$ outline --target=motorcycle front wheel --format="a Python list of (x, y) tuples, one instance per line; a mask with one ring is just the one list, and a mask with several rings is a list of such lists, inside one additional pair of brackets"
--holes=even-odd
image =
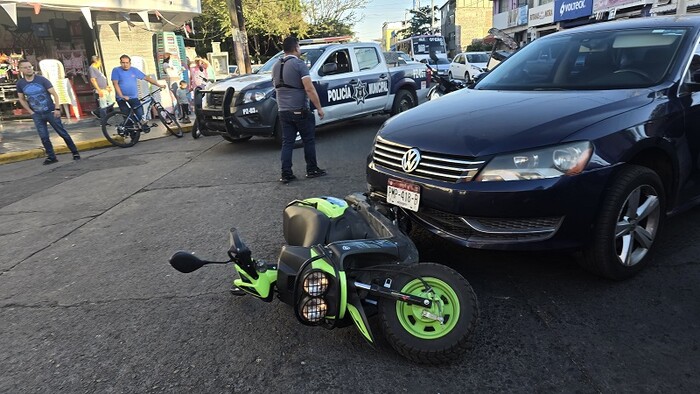
[(431, 299), (434, 304), (429, 308), (408, 304), (404, 302), (383, 298), (379, 301), (378, 310), (382, 331), (388, 343), (401, 355), (415, 362), (436, 365), (447, 363), (462, 357), (469, 347), (469, 341), (475, 329), (479, 313), (477, 299), (469, 283), (457, 272), (443, 265), (431, 263), (418, 263), (407, 268), (402, 275), (392, 278), (391, 289), (405, 293)]

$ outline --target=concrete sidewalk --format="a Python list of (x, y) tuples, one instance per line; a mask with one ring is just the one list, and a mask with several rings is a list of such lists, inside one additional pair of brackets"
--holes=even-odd
[[(30, 119), (29, 121), (16, 121), (0, 123), (0, 164), (3, 164), (38, 158), (45, 157), (45, 152), (33, 123)], [(64, 120), (64, 124), (79, 151), (83, 151), (114, 146), (104, 138), (98, 119), (92, 119), (84, 119), (77, 122)], [(158, 124), (150, 132), (141, 134), (140, 142), (152, 139), (166, 137), (177, 138), (170, 134), (164, 126), (157, 119), (152, 122)], [(48, 126), (51, 139), (56, 154), (70, 153), (64, 142), (52, 128)], [(191, 129), (191, 124), (182, 124), (183, 130), (188, 133)]]

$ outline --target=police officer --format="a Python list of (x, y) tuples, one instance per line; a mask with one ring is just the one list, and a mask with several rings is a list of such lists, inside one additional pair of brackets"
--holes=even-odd
[(321, 107), (320, 100), (310, 78), (308, 67), (299, 57), (301, 53), (298, 41), (295, 37), (291, 36), (284, 39), (283, 43), (284, 57), (273, 66), (272, 72), (282, 129), (282, 142), (281, 157), (282, 171), (280, 181), (285, 184), (296, 179), (292, 171), (292, 156), (295, 138), (298, 132), (301, 136), (304, 146), (304, 153), (306, 164), (306, 177), (311, 178), (325, 175), (326, 171), (318, 167), (316, 158), (315, 141), (315, 117), (309, 106), (310, 100), (318, 112), (319, 118), (324, 118), (324, 112)]

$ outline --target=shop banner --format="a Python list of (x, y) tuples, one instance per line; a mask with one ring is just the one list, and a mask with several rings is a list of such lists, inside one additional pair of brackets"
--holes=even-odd
[(88, 25), (92, 30), (93, 28), (93, 24), (91, 15), (91, 11), (89, 7), (81, 7), (80, 9)]
[(605, 11), (609, 10), (613, 8), (624, 8), (624, 6), (630, 6), (633, 4), (637, 5), (645, 2), (638, 0), (593, 0), (593, 12)]
[(554, 2), (546, 4), (531, 8), (529, 11), (528, 26), (538, 26), (553, 23), (554, 17)]
[(575, 19), (592, 15), (593, 4), (593, 0), (555, 0), (554, 9), (554, 22)]
[(525, 25), (528, 23), (528, 6), (527, 5), (508, 11), (508, 20), (507, 27), (511, 27)]
[(17, 24), (17, 16), (16, 5), (17, 4), (13, 3), (6, 4), (8, 3), (4, 4), (0, 4), (0, 5), (5, 11), (12, 20), (14, 23), (16, 27)]

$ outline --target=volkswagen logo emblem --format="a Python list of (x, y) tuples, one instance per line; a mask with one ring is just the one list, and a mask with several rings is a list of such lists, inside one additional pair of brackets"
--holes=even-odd
[(401, 164), (402, 168), (405, 172), (410, 173), (414, 171), (418, 166), (420, 162), (421, 158), (420, 151), (416, 148), (411, 148), (403, 155)]

